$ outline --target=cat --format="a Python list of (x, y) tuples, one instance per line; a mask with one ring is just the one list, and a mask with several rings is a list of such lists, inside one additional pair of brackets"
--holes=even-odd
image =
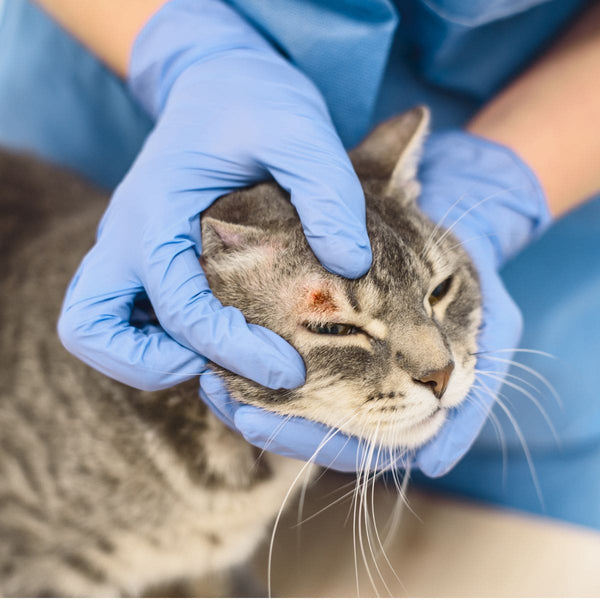
[[(0, 417), (0, 594), (7, 596), (105, 596), (138, 595), (155, 586), (222, 573), (246, 561), (266, 533), (289, 490), (296, 489), (301, 462), (257, 450), (215, 417), (198, 398), (197, 378), (161, 392), (141, 392), (108, 379), (70, 356), (61, 346), (56, 333), (57, 316), (68, 281), (93, 239), (94, 229), (107, 202), (104, 194), (64, 171), (29, 158), (2, 152), (0, 156), (0, 246), (2, 254)], [(274, 330), (298, 349), (306, 364), (307, 382), (296, 390), (270, 390), (214, 365), (234, 398), (278, 413), (308, 418), (368, 441), (373, 447), (414, 449), (433, 437), (444, 423), (448, 410), (463, 401), (474, 380), (476, 340), (482, 314), (478, 279), (470, 258), (451, 235), (446, 235), (418, 210), (416, 174), (420, 149), (427, 129), (428, 110), (420, 106), (379, 126), (350, 155), (365, 192), (374, 263), (367, 274), (354, 281), (327, 272), (311, 252), (287, 193), (270, 181), (223, 196), (202, 214), (202, 264), (212, 289), (222, 303), (240, 308), (248, 321)]]

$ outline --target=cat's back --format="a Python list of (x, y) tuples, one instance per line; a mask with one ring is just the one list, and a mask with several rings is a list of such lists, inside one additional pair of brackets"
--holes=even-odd
[[(168, 511), (167, 499), (156, 484), (155, 467), (144, 448), (146, 430), (130, 402), (141, 393), (116, 383), (80, 362), (62, 347), (55, 329), (64, 293), (82, 257), (93, 244), (95, 230), (108, 196), (70, 173), (28, 157), (0, 152), (0, 208), (2, 267), (0, 271), (0, 573), (0, 594), (34, 595), (66, 592), (114, 594), (114, 587), (106, 586), (105, 569), (117, 559), (113, 534), (118, 530), (124, 535), (145, 527), (134, 511)], [(53, 587), (61, 569), (69, 573), (75, 588)], [(145, 493), (147, 497), (136, 506), (136, 493)], [(44, 588), (44, 572), (49, 578)]]
[[(86, 535), (100, 547), (109, 545), (91, 525), (85, 533), (82, 524), (94, 513), (90, 491), (83, 484), (76, 495), (69, 479), (76, 470), (93, 485), (94, 474), (101, 471), (100, 447), (110, 448), (111, 435), (103, 445), (87, 438), (92, 423), (100, 439), (110, 431), (102, 425), (97, 411), (106, 410), (101, 402), (103, 381), (63, 350), (56, 332), (56, 324), (64, 292), (80, 259), (93, 242), (95, 226), (106, 203), (106, 196), (67, 172), (29, 157), (0, 151), (0, 251), (2, 255), (0, 274), (0, 467), (0, 539), (1, 589), (15, 579), (15, 587), (6, 590), (20, 592), (22, 567), (28, 564), (38, 570), (47, 555), (49, 568), (55, 568), (50, 558), (55, 551), (53, 537), (65, 536), (76, 546), (82, 543), (78, 537)], [(32, 592), (44, 591), (32, 575)], [(76, 562), (76, 555), (65, 550), (65, 560)], [(47, 592), (54, 591), (49, 580)]]
[(72, 174), (30, 158), (0, 151), (0, 460), (0, 595), (93, 595), (138, 594), (149, 584), (225, 568), (245, 558), (259, 539), (298, 470), (293, 461), (276, 458), (259, 460), (253, 448), (210, 415), (199, 398), (194, 378), (170, 390), (148, 393), (128, 388), (100, 374), (70, 355), (62, 346), (55, 329), (64, 293), (82, 258), (92, 245), (97, 225), (108, 197)]

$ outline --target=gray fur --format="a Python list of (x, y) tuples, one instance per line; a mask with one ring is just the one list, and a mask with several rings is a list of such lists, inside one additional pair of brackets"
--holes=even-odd
[[(198, 398), (196, 378), (172, 389), (153, 393), (137, 391), (108, 379), (70, 356), (58, 342), (55, 326), (64, 291), (81, 257), (89, 247), (107, 198), (71, 175), (27, 158), (0, 153), (0, 250), (2, 254), (0, 313), (0, 594), (6, 596), (43, 596), (138, 595), (148, 588), (222, 572), (246, 560), (265, 533), (300, 467), (298, 462), (257, 451), (213, 417)], [(361, 146), (353, 157), (366, 194), (368, 226), (375, 260), (369, 274), (353, 282), (325, 272), (310, 250), (286, 193), (270, 182), (224, 196), (203, 215), (203, 264), (214, 293), (223, 303), (239, 307), (249, 321), (271, 328), (299, 348), (307, 366), (307, 384), (297, 390), (268, 390), (219, 368), (233, 396), (283, 414), (306, 416), (336, 428), (346, 411), (357, 416), (341, 429), (383, 444), (414, 447), (436, 433), (444, 419), (414, 435), (410, 419), (420, 423), (424, 396), (432, 406), (439, 404), (427, 387), (413, 381), (451, 359), (464, 366), (465, 379), (448, 406), (460, 403), (471, 383), (475, 339), (480, 317), (478, 284), (470, 261), (451, 236), (421, 257), (433, 227), (415, 206), (414, 156), (424, 129), (425, 114), (421, 109), (388, 126), (383, 140)], [(311, 294), (315, 284), (331, 288), (373, 334), (335, 339), (307, 331), (299, 289)], [(439, 270), (453, 273), (454, 298), (441, 314), (429, 314), (424, 304)], [(409, 147), (408, 162), (396, 160)]]

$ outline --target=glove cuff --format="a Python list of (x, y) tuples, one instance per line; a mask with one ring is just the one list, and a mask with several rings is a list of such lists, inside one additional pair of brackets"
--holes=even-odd
[(441, 195), (456, 194), (450, 198), (455, 204), (443, 225), (448, 226), (465, 212), (465, 221), (478, 220), (478, 229), (489, 236), (490, 241), (494, 247), (498, 267), (543, 233), (552, 221), (544, 192), (534, 172), (512, 149), (495, 142), (461, 130), (453, 130), (434, 134), (426, 141), (421, 174), (423, 182), (427, 182), (428, 191), (435, 190)]
[(130, 92), (151, 117), (156, 119), (164, 107), (171, 89), (178, 76), (190, 65), (209, 59), (222, 52), (241, 49), (274, 52), (273, 48), (243, 17), (221, 0), (170, 0), (157, 11), (144, 26), (134, 41), (128, 69), (127, 82)]

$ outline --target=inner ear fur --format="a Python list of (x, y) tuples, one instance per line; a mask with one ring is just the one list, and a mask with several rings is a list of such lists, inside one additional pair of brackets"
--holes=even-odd
[(362, 178), (376, 178), (386, 181), (386, 190), (391, 196), (401, 191), (407, 192), (407, 188), (414, 187), (418, 163), (424, 139), (427, 133), (430, 117), (429, 109), (424, 106), (418, 106), (408, 111), (383, 122), (354, 149), (350, 153), (350, 157), (357, 174)]

